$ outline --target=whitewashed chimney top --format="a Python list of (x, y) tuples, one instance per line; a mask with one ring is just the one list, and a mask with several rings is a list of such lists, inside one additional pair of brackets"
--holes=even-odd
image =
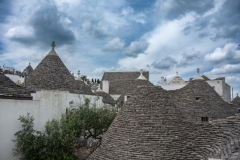
[(201, 69), (197, 68), (197, 75), (192, 79), (195, 80), (204, 80), (203, 77), (200, 76), (200, 70)]
[(136, 79), (143, 80), (148, 80), (143, 76), (142, 72), (143, 74), (143, 70), (141, 68), (140, 72), (140, 76)]

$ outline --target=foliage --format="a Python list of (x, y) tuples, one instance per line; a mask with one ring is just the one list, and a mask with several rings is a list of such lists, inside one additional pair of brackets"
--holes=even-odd
[(77, 125), (76, 128), (81, 128), (82, 130), (78, 132), (78, 136), (81, 134), (85, 139), (92, 138), (97, 139), (101, 139), (102, 134), (107, 131), (108, 128), (117, 114), (115, 109), (109, 109), (105, 107), (99, 108), (93, 107), (89, 107), (89, 99), (85, 99), (85, 104), (83, 105), (79, 105), (77, 110), (76, 107), (77, 106), (72, 105), (68, 112), (67, 117), (68, 117), (72, 119), (76, 118), (77, 120), (75, 121), (79, 121), (83, 123)]
[(75, 148), (75, 144), (76, 135), (74, 130), (71, 130), (71, 124), (66, 123), (66, 116), (62, 116), (60, 121), (53, 119), (52, 121), (48, 121), (45, 126), (45, 130), (41, 132), (33, 129), (34, 125), (33, 123), (34, 119), (28, 112), (27, 116), (20, 116), (19, 120), (23, 123), (22, 126), (22, 130), (15, 133), (14, 135), (18, 138), (12, 141), (15, 142), (15, 147), (13, 150), (13, 155), (17, 156), (17, 154), (21, 156), (20, 160), (49, 160), (47, 159), (55, 160), (53, 159), (60, 160), (62, 159), (67, 160), (75, 159), (75, 156), (73, 154), (73, 149)]
[(13, 150), (13, 155), (20, 155), (22, 160), (49, 160), (47, 159), (56, 160), (62, 160), (60, 159), (68, 160), (75, 159), (73, 152), (75, 148), (76, 143), (76, 139), (82, 137), (82, 135), (85, 139), (92, 138), (101, 138), (102, 133), (106, 132), (116, 115), (116, 111), (113, 109), (108, 109), (104, 107), (100, 108), (90, 107), (89, 108), (90, 100), (86, 98), (85, 103), (81, 105), (77, 105), (72, 102), (70, 108), (68, 108), (67, 113), (62, 115), (60, 120), (53, 119), (45, 124), (45, 128), (42, 132), (34, 130), (34, 119), (28, 112), (27, 116), (20, 116), (18, 120), (22, 123), (22, 129), (14, 134), (16, 137), (16, 139), (12, 141), (15, 142), (15, 147)]
[(87, 83), (87, 84), (91, 84), (90, 80), (86, 77), (88, 76), (83, 75), (82, 74), (81, 79)]

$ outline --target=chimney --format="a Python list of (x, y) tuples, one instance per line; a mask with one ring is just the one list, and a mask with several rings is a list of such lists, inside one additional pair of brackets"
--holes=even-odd
[(102, 90), (107, 93), (109, 93), (109, 81), (105, 80), (103, 80), (102, 83)]

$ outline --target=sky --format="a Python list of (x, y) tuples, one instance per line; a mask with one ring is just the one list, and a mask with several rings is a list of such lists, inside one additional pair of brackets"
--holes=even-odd
[(89, 78), (101, 78), (104, 72), (111, 71), (138, 71), (142, 69), (150, 72), (150, 81), (155, 85), (163, 76), (169, 81), (178, 73), (185, 81), (196, 75), (196, 69), (200, 67), (200, 74), (205, 75), (212, 79), (219, 77), (225, 77), (227, 82), (234, 90), (234, 96), (240, 92), (240, 0), (146, 0), (116, 0), (112, 1), (106, 0), (24, 0), (19, 1), (7, 0), (0, 0), (0, 66), (6, 66), (15, 68), (17, 70), (23, 70), (30, 63), (34, 69), (47, 54), (51, 49), (51, 42), (55, 41), (56, 45), (55, 50), (69, 70), (76, 75), (78, 70)]

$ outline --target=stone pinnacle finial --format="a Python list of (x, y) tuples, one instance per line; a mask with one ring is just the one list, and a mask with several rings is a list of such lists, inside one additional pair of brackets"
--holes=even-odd
[(177, 77), (178, 75), (178, 70), (176, 73)]
[(201, 69), (197, 68), (197, 74), (200, 75), (200, 70)]
[(77, 75), (78, 73), (78, 77), (80, 77), (80, 71), (79, 69)]
[(238, 93), (236, 93), (236, 96), (238, 96)]
[(55, 49), (53, 48), (57, 45), (55, 45), (55, 40), (54, 42), (53, 40), (51, 45), (53, 50)]
[(143, 75), (143, 69), (140, 70), (140, 75), (137, 79), (143, 80), (147, 80)]
[(31, 66), (31, 63), (29, 61), (29, 66)]
[(200, 75), (200, 70), (201, 69), (197, 68), (197, 75), (192, 79), (195, 80), (204, 80)]

